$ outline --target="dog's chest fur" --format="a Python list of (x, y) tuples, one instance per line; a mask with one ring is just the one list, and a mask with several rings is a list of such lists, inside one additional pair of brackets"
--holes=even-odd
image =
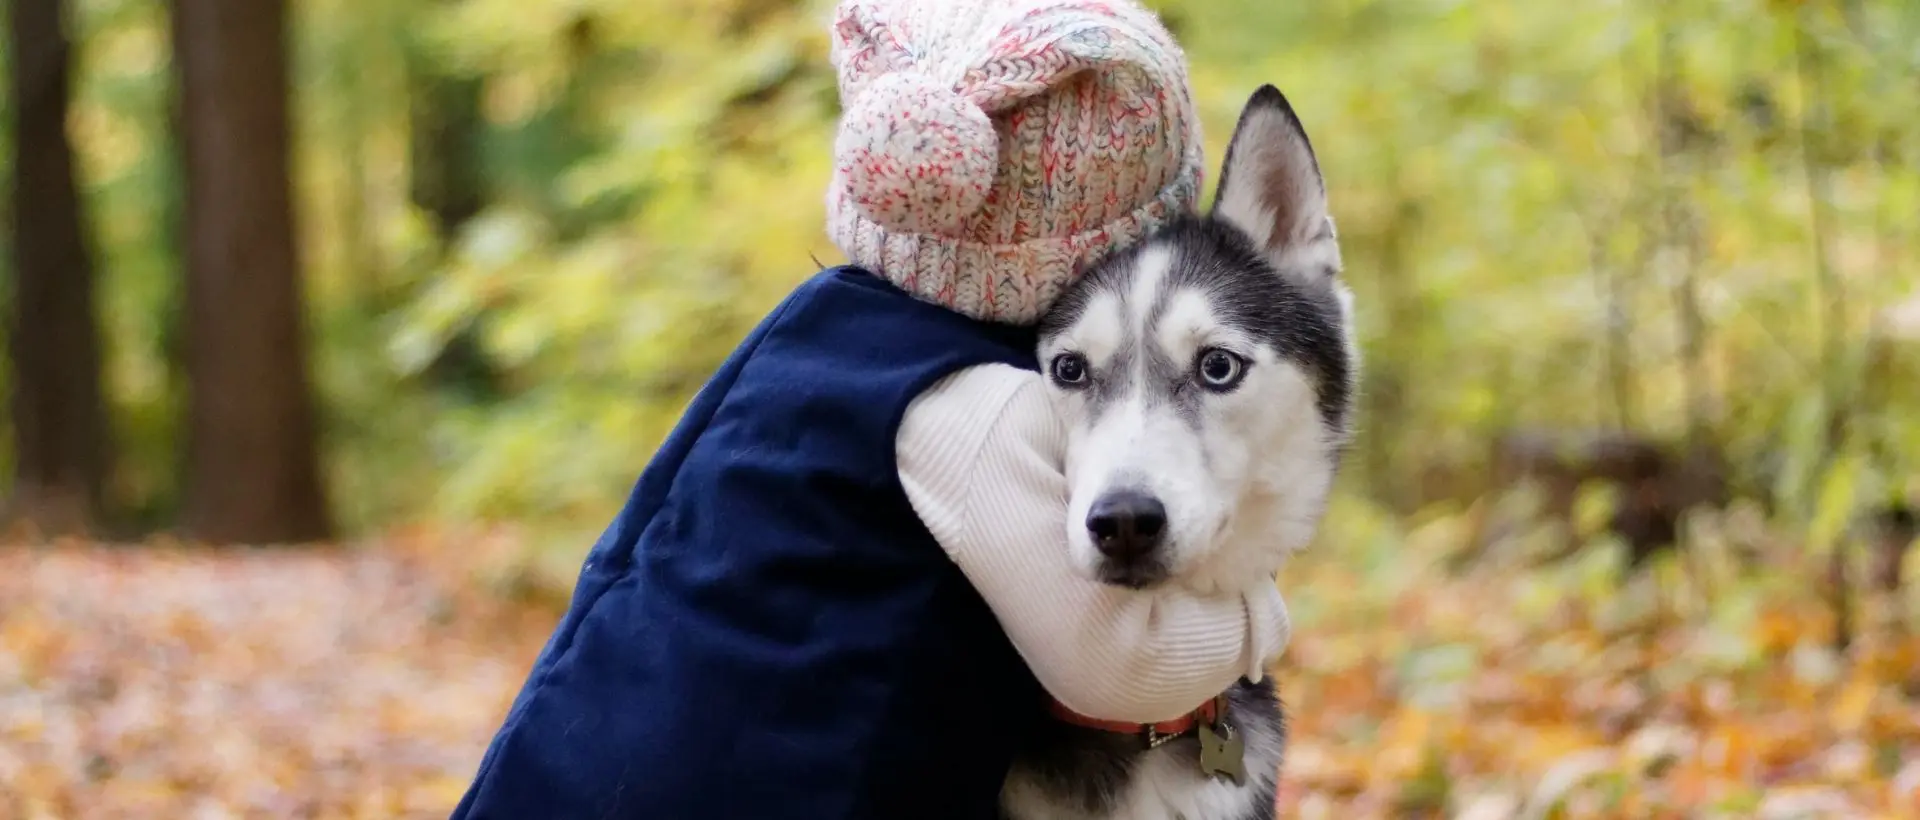
[(1056, 723), (1047, 724), (1019, 754), (1002, 792), (1002, 814), (1010, 820), (1272, 820), (1284, 742), (1284, 720), (1271, 678), (1258, 684), (1243, 681), (1229, 691), (1228, 721), (1245, 740), (1247, 776), (1241, 784), (1208, 776), (1200, 769), (1198, 741), (1190, 735), (1147, 750), (1139, 737)]

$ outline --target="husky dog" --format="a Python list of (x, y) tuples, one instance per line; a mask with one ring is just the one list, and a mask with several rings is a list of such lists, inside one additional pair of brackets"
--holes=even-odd
[[(1320, 172), (1307, 136), (1286, 98), (1271, 85), (1252, 95), (1230, 140), (1215, 208), (1207, 217), (1188, 217), (1101, 263), (1066, 293), (1040, 325), (1040, 360), (1070, 431), (1067, 455), (1071, 563), (1100, 581), (1136, 589), (1173, 583), (1200, 593), (1231, 592), (1269, 582), (1290, 552), (1307, 545), (1322, 512), (1348, 432), (1357, 371), (1349, 293), (1339, 278), (1340, 257)], [(1243, 680), (1184, 720), (1152, 726), (1098, 726), (1084, 720), (1055, 720), (1019, 753), (1002, 794), (1003, 812), (1014, 820), (1248, 820), (1272, 817), (1285, 733), (1273, 682)]]

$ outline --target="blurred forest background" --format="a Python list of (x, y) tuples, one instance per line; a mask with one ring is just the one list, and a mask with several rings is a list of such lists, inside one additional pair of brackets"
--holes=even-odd
[[(695, 390), (744, 333), (820, 260), (838, 260), (821, 227), (837, 103), (818, 0), (6, 0), (3, 222), (6, 513), (19, 548), (0, 557), (0, 702), (31, 705), (0, 730), (0, 816), (107, 816), (132, 807), (222, 805), (361, 817), (445, 812), (537, 647), (582, 555)], [(1894, 0), (1483, 0), (1164, 0), (1153, 4), (1188, 48), (1213, 162), (1251, 88), (1270, 81), (1286, 90), (1315, 139), (1340, 227), (1365, 345), (1363, 426), (1320, 546), (1284, 577), (1299, 627), (1281, 679), (1296, 713), (1289, 811), (1300, 816), (1920, 816), (1920, 657), (1902, 577), (1920, 479), (1920, 6)], [(131, 771), (86, 710), (100, 661), (132, 646), (184, 646), (177, 675), (223, 679), (234, 710), (271, 675), (247, 664), (286, 652), (248, 608), (338, 622), (288, 674), (299, 705), (386, 740), (324, 755), (297, 729), (224, 736), (284, 764), (270, 789), (218, 759)], [(412, 689), (383, 676), (323, 686), (299, 670), (375, 667), (370, 654), (407, 658)], [(214, 545), (346, 541), (333, 555), (194, 552), (171, 540)], [(407, 730), (424, 694), (471, 707)], [(254, 660), (208, 666), (210, 630)], [(383, 784), (341, 804), (340, 770)], [(395, 752), (400, 735), (442, 738), (435, 751)], [(162, 544), (113, 550), (58, 536)], [(391, 573), (426, 573), (430, 601)], [(174, 620), (134, 615), (145, 595)], [(203, 590), (171, 599), (156, 578)]]

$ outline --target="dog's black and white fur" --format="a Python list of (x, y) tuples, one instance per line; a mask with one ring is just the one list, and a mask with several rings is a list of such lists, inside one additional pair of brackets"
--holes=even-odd
[[(1074, 565), (1100, 581), (1136, 588), (1175, 584), (1200, 593), (1231, 592), (1269, 583), (1290, 552), (1306, 545), (1317, 525), (1348, 433), (1357, 371), (1348, 297), (1320, 170), (1306, 135), (1285, 96), (1268, 85), (1251, 96), (1229, 145), (1217, 203), (1210, 215), (1186, 218), (1101, 263), (1066, 293), (1041, 324), (1040, 358), (1069, 429), (1070, 545)], [(1199, 740), (1189, 734), (1149, 749), (1142, 737), (1054, 722), (1021, 752), (1003, 790), (1003, 812), (1012, 820), (1246, 820), (1272, 817), (1285, 736), (1280, 705), (1271, 680), (1238, 683), (1229, 692), (1224, 720), (1245, 746), (1245, 778), (1238, 784), (1202, 772)]]

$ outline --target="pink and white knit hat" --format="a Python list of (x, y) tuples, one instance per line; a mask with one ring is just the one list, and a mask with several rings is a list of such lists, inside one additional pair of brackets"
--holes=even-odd
[(1182, 52), (1154, 14), (1130, 0), (841, 0), (834, 16), (832, 55), (845, 108), (837, 135), (834, 178), (827, 197), (829, 235), (849, 258), (921, 298), (976, 318), (1011, 323), (1032, 323), (1088, 264), (1194, 207), (1201, 184), (1202, 146)]

